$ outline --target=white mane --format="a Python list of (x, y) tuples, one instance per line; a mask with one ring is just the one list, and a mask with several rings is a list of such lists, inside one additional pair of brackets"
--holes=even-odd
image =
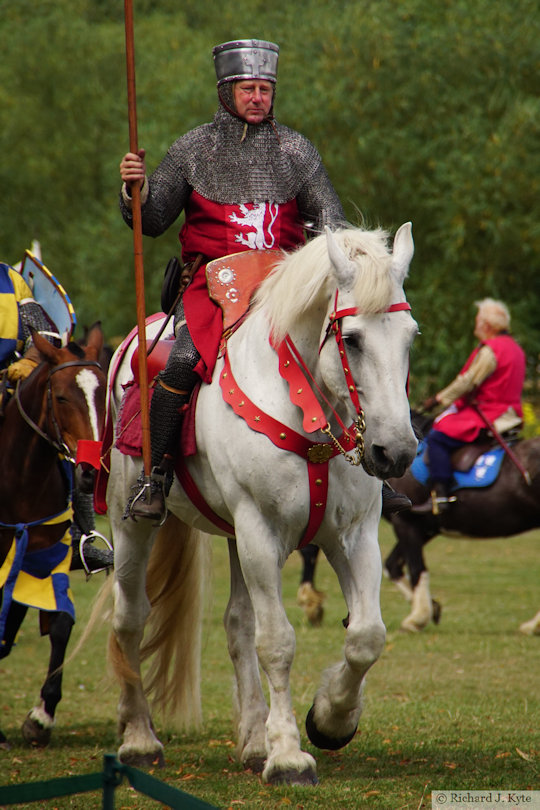
[[(282, 339), (298, 321), (309, 315), (312, 308), (327, 304), (336, 289), (336, 281), (328, 254), (326, 235), (319, 235), (292, 253), (287, 254), (270, 275), (260, 286), (255, 297), (255, 309), (264, 309), (269, 318), (272, 331), (277, 340)], [(367, 314), (379, 312), (388, 306), (392, 295), (393, 281), (390, 271), (392, 255), (388, 247), (388, 233), (381, 229), (370, 231), (350, 227), (337, 231), (334, 236), (347, 258), (355, 264), (358, 272), (353, 292), (356, 306)]]

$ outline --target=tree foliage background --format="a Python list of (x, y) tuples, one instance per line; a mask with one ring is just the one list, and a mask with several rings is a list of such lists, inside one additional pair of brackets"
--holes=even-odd
[[(186, 130), (211, 119), (216, 108), (215, 79), (211, 57), (212, 46), (230, 38), (259, 37), (279, 42), (281, 49), (276, 113), (279, 120), (305, 133), (319, 149), (351, 222), (394, 229), (411, 219), (417, 249), (406, 289), (422, 333), (412, 352), (412, 402), (450, 381), (473, 346), (474, 301), (486, 296), (505, 299), (512, 312), (514, 333), (527, 351), (530, 381), (535, 387), (540, 343), (540, 222), (538, 200), (540, 184), (540, 22), (536, 0), (438, 0), (306, 0), (301, 4), (239, 0), (228, 5), (208, 0), (134, 0), (139, 145), (146, 147), (149, 169), (155, 167), (172, 141)], [(122, 0), (1, 0), (0, 121), (0, 259), (15, 264), (35, 237), (41, 241), (44, 262), (68, 290), (81, 325), (100, 319), (111, 341), (125, 334), (136, 323), (132, 236), (118, 212), (119, 162), (128, 145), (123, 6)], [(177, 249), (177, 227), (157, 240), (144, 239), (147, 312), (157, 311), (164, 266)]]

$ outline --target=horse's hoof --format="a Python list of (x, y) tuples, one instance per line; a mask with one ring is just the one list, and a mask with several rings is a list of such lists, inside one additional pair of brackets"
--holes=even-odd
[(310, 741), (313, 745), (320, 749), (329, 750), (337, 750), (343, 748), (352, 740), (356, 733), (356, 727), (350, 735), (338, 738), (332, 738), (319, 731), (315, 723), (314, 716), (314, 706), (312, 706), (309, 711), (307, 716), (305, 725), (307, 734)]
[(297, 604), (303, 608), (306, 618), (311, 625), (317, 627), (321, 625), (324, 615), (324, 609), (323, 605), (326, 595), (322, 592), (316, 589), (309, 582), (304, 582), (299, 587), (297, 594)]
[(318, 785), (318, 780), (317, 775), (310, 768), (300, 773), (292, 769), (289, 770), (276, 772), (270, 775), (266, 781), (269, 785), (280, 785), (284, 784), (289, 785), (303, 786), (310, 785)]
[(32, 716), (32, 712), (29, 712), (25, 719), (21, 728), (22, 736), (26, 743), (38, 747), (47, 747), (50, 741), (52, 730), (52, 726), (47, 727), (42, 725)]
[(3, 733), (0, 730), (0, 750), (4, 750), (7, 751), (11, 750), (11, 746), (9, 742)]
[(244, 770), (249, 771), (255, 774), (262, 774), (266, 760), (265, 756), (256, 756), (254, 755), (247, 758), (242, 764)]
[(400, 626), (400, 631), (408, 633), (418, 633), (424, 630), (428, 623), (429, 623), (429, 619), (419, 622), (407, 616), (402, 622)]
[(540, 635), (540, 624), (535, 616), (535, 619), (525, 622), (520, 625), (519, 630), (522, 634), (530, 636)]
[(133, 752), (119, 753), (119, 759), (123, 764), (142, 769), (161, 768), (165, 767), (165, 760), (163, 751), (157, 751), (159, 752), (144, 754), (140, 754)]

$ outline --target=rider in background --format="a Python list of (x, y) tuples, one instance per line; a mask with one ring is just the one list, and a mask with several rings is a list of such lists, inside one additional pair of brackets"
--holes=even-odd
[[(22, 275), (9, 265), (0, 262), (0, 377), (4, 372), (12, 386), (28, 377), (41, 361), (41, 355), (32, 343), (32, 331), (38, 331), (52, 344), (60, 347), (60, 335), (42, 307), (33, 297), (32, 292)], [(80, 493), (75, 487), (72, 493), (74, 520), (71, 528), (73, 551), (71, 570), (76, 570), (84, 568), (79, 551), (80, 539), (87, 536), (90, 541), (85, 545), (84, 556), (88, 569), (92, 571), (113, 565), (113, 552), (96, 548), (90, 543), (95, 530), (95, 515), (93, 505), (93, 494)]]
[(31, 291), (23, 277), (12, 267), (4, 263), (0, 263), (0, 369), (7, 369), (8, 379), (13, 383), (28, 376), (40, 361), (40, 356), (32, 342), (32, 329), (41, 332), (50, 342), (54, 342), (51, 323), (43, 309), (34, 299)]
[[(521, 425), (523, 415), (521, 402), (526, 366), (525, 354), (518, 344), (510, 335), (510, 316), (507, 306), (502, 302), (487, 298), (476, 303), (477, 309), (474, 332), (480, 343), (473, 351), (457, 376), (448, 386), (423, 403), (423, 410), (430, 410), (441, 404), (446, 409), (436, 417), (432, 427), (426, 438), (428, 449), (430, 474), (433, 486), (432, 499), (424, 505), (426, 511), (431, 511), (435, 514), (448, 508), (450, 502), (449, 495), (452, 478), (451, 454), (464, 444), (475, 441), (488, 422), (492, 424), (499, 434)], [(415, 507), (415, 511), (421, 511), (423, 507)]]

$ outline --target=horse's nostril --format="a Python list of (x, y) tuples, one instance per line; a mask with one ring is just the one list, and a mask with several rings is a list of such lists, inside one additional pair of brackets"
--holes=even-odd
[(375, 462), (380, 468), (390, 467), (392, 461), (388, 456), (384, 447), (377, 445), (373, 445), (372, 450), (372, 455)]

